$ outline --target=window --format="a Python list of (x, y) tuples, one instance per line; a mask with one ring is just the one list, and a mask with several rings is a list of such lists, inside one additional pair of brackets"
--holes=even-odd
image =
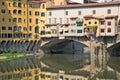
[(72, 29), (71, 32), (72, 33), (76, 33), (76, 30)]
[(58, 18), (54, 18), (54, 23), (56, 23), (57, 19)]
[(9, 4), (9, 8), (11, 6), (10, 2)]
[(6, 21), (4, 20), (6, 19), (2, 18), (2, 22)]
[(62, 18), (60, 18), (60, 22), (62, 25)]
[(82, 32), (81, 28), (80, 30), (77, 30), (77, 33), (82, 33)]
[(49, 18), (49, 24), (51, 24), (51, 18)]
[(18, 32), (21, 32), (22, 31), (22, 27), (20, 25), (18, 28)]
[(29, 20), (30, 24), (32, 21), (31, 17)]
[(1, 9), (1, 13), (5, 13), (5, 10), (3, 9)]
[(101, 25), (104, 25), (105, 22), (103, 21), (101, 21)]
[(20, 10), (18, 10), (18, 14), (21, 14), (23, 12)]
[(111, 22), (108, 22), (107, 25), (110, 26), (111, 24)]
[(22, 7), (22, 4), (20, 3), (18, 3), (18, 7)]
[(111, 14), (111, 9), (108, 9), (107, 12), (107, 14)]
[(24, 27), (23, 30), (26, 31), (27, 31), (27, 27)]
[(43, 3), (42, 8), (43, 9), (45, 9), (45, 5)]
[(41, 12), (41, 16), (44, 17), (45, 17), (45, 12)]
[(33, 12), (29, 11), (29, 15), (32, 15), (32, 13)]
[(81, 15), (81, 11), (78, 11), (78, 15)]
[(9, 18), (9, 22), (11, 22), (11, 18)]
[(52, 16), (52, 12), (49, 12), (49, 16)]
[(32, 26), (29, 26), (29, 30), (32, 31)]
[[(8, 34), (8, 38), (12, 38), (12, 34)], [(8, 79), (11, 79), (12, 77), (12, 75), (8, 75)]]
[(13, 10), (13, 14), (17, 14), (17, 10)]
[(35, 16), (39, 16), (39, 12), (37, 11), (35, 11)]
[(91, 24), (91, 22), (88, 23)]
[(17, 18), (13, 18), (13, 22), (17, 22)]
[(14, 26), (14, 31), (13, 29), (14, 32), (17, 31), (17, 26)]
[(109, 28), (108, 27), (107, 32), (111, 32), (111, 28)]
[(11, 13), (10, 9), (9, 11), (9, 15)]
[(101, 33), (104, 33), (104, 29), (101, 29)]
[(6, 30), (6, 27), (4, 26), (2, 26), (2, 30)]
[(65, 11), (65, 15), (68, 15), (68, 11)]
[(2, 2), (2, 6), (6, 5), (4, 4), (6, 3)]
[(36, 75), (34, 80), (39, 80), (39, 77), (37, 76)]
[(97, 24), (97, 22), (94, 23)]
[(35, 33), (39, 33), (39, 27), (37, 25), (35, 28)]
[(13, 6), (16, 7), (17, 6), (16, 2), (13, 2)]
[(37, 17), (36, 22), (37, 25), (39, 21), (39, 20)]
[(7, 34), (2, 34), (2, 38), (7, 38)]
[(12, 26), (11, 28), (9, 25), (8, 30), (12, 30)]
[(96, 14), (96, 10), (93, 10), (93, 14)]
[(82, 26), (84, 24), (81, 22), (77, 22), (77, 26)]
[(20, 18), (18, 18), (18, 22), (22, 22), (22, 19)]

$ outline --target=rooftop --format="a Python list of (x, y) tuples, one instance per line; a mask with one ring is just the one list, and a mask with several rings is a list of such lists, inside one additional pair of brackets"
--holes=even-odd
[(48, 9), (59, 9), (72, 8), (77, 8), (82, 7), (80, 8), (87, 7), (95, 7), (99, 6), (97, 7), (102, 6), (107, 6), (116, 5), (120, 5), (120, 2), (105, 2), (103, 3), (95, 3), (83, 4), (69, 5), (61, 5), (63, 6), (59, 5), (61, 6), (54, 6), (46, 8)]

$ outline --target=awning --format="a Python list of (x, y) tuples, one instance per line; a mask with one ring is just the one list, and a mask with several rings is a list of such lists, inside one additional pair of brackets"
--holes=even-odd
[(97, 29), (97, 26), (88, 26), (85, 28), (92, 29)]

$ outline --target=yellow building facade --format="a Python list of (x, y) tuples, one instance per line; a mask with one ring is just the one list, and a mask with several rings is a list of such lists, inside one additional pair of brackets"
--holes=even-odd
[(47, 4), (50, 5), (50, 1), (43, 0), (43, 1), (27, 0), (0, 0), (0, 41), (6, 41), (10, 40), (8, 41), (14, 40), (12, 41), (25, 40), (29, 40), (27, 41), (34, 40), (32, 41), (36, 40), (40, 40), (40, 32), (44, 29), (44, 25), (46, 20), (46, 8)]
[(94, 17), (90, 16), (85, 16), (84, 19), (84, 34), (86, 35), (90, 34), (94, 34), (95, 36), (99, 36), (99, 18)]

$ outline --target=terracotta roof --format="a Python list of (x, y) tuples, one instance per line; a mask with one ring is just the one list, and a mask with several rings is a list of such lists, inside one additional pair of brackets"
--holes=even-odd
[(109, 16), (104, 17), (106, 18), (118, 18), (118, 16), (116, 15), (111, 15)]
[(61, 6), (55, 6), (49, 7), (46, 9), (58, 9), (71, 8), (78, 8), (82, 7), (80, 8), (85, 7), (91, 7), (104, 6), (116, 5), (120, 5), (120, 2), (106, 2), (102, 3), (95, 3), (83, 4), (69, 5), (61, 5), (63, 6), (59, 5)]
[(33, 2), (40, 3), (47, 2), (49, 0), (28, 0), (29, 2)]

